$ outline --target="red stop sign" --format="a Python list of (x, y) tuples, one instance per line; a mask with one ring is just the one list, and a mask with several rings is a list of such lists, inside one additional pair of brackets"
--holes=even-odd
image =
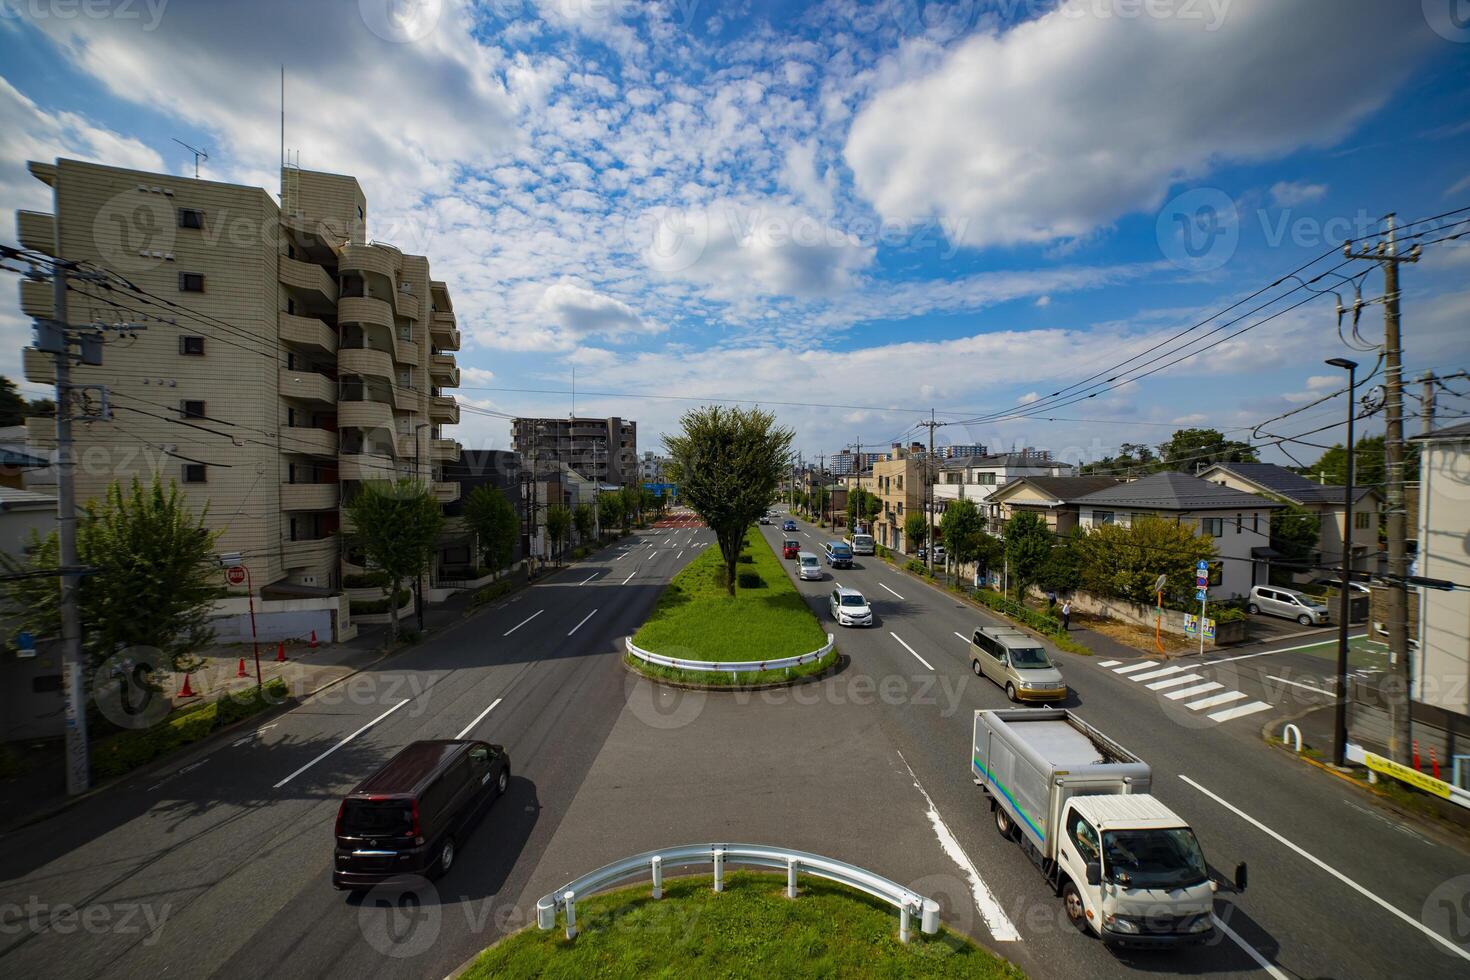
[(242, 566), (231, 566), (226, 569), (226, 574), (227, 582), (232, 586), (238, 586), (244, 584), (247, 579), (246, 569)]

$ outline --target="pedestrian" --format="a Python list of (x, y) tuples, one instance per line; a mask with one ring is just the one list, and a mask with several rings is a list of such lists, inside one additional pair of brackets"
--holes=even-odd
[(1063, 630), (1068, 632), (1069, 628), (1070, 613), (1071, 609), (1070, 600), (1068, 599), (1063, 602), (1061, 610), (1061, 619)]
[(1057, 598), (1056, 592), (1051, 590), (1047, 591), (1048, 609), (1052, 609), (1056, 606)]

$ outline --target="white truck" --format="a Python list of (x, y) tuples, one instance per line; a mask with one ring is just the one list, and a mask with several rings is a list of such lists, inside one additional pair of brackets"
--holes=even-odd
[(844, 539), (854, 555), (875, 555), (875, 541), (872, 535), (858, 530)]
[[(1188, 824), (1152, 795), (1150, 766), (1066, 709), (1023, 708), (975, 711), (971, 765), (974, 780), (989, 796), (997, 829), (1006, 838), (1016, 841), (1061, 897), (1069, 920), (1082, 931), (1093, 933), (1112, 946), (1170, 947), (1210, 941), (1214, 936), (1213, 897), (1219, 887)], [(1242, 862), (1229, 889), (1244, 891), (1248, 871)]]

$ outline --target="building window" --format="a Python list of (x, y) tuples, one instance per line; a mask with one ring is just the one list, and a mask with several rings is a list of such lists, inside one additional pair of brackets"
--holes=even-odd
[(180, 413), (183, 418), (190, 419), (201, 419), (206, 417), (206, 403), (201, 400), (185, 400), (180, 402)]
[(181, 355), (204, 356), (204, 338), (200, 336), (179, 336), (179, 351)]
[(1092, 525), (1112, 524), (1115, 520), (1115, 513), (1107, 511), (1098, 511), (1094, 510), (1092, 513)]
[(1213, 537), (1218, 538), (1223, 535), (1223, 528), (1224, 522), (1223, 518), (1200, 518), (1200, 531), (1202, 535), (1209, 535)]
[(1354, 521), (1355, 529), (1362, 530), (1370, 529), (1372, 513), (1366, 511), (1355, 512)]
[(178, 287), (180, 292), (204, 292), (204, 274), (180, 272), (178, 276)]
[(204, 225), (204, 212), (196, 209), (180, 208), (177, 211), (178, 228), (202, 229)]
[(182, 469), (183, 483), (207, 483), (205, 464), (188, 463), (183, 465)]
[(1220, 587), (1223, 583), (1223, 564), (1219, 562), (1212, 562), (1209, 567), (1208, 576), (1208, 582), (1211, 587)]

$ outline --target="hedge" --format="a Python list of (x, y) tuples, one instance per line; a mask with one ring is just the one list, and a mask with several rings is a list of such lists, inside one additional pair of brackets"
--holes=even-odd
[(1002, 614), (1047, 636), (1060, 648), (1069, 652), (1090, 654), (1091, 650), (1069, 639), (1059, 619), (1033, 609), (989, 589), (983, 588), (969, 593), (974, 598), (991, 609)]
[[(351, 615), (370, 615), (386, 613), (390, 611), (389, 599), (385, 598), (375, 600), (351, 600), (349, 604)], [(396, 608), (401, 608), (408, 601), (412, 594), (409, 589), (402, 589), (396, 595), (397, 599)]]
[(510, 593), (522, 584), (522, 579), (513, 577), (506, 577), (485, 586), (478, 590), (472, 598), (469, 605), (472, 609), (496, 600)]
[(382, 571), (374, 571), (365, 573), (349, 574), (343, 576), (343, 584), (345, 588), (384, 588), (390, 585), (390, 580), (388, 574)]
[(287, 699), (287, 684), (280, 678), (273, 678), (261, 688), (254, 687), (236, 694), (229, 694), (209, 703), (178, 711), (158, 725), (146, 729), (125, 731), (97, 740), (92, 749), (92, 767), (101, 776), (120, 775), (181, 747), (201, 740), (212, 732), (282, 703)]
[(910, 559), (904, 566), (906, 571), (928, 578), (932, 578), (932, 572), (925, 563), (916, 559)]

